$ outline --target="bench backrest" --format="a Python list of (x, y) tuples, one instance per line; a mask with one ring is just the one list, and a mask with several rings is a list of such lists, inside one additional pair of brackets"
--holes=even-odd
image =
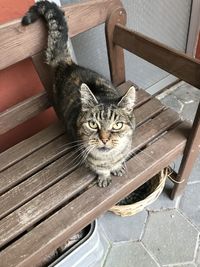
[[(71, 37), (88, 30), (105, 22), (105, 28), (108, 56), (111, 78), (115, 85), (119, 85), (125, 81), (125, 72), (123, 48), (146, 60), (164, 70), (200, 89), (200, 62), (190, 57), (185, 54), (160, 43), (139, 33), (135, 32), (124, 27), (126, 23), (126, 13), (120, 1), (121, 0), (88, 0), (77, 4), (72, 4), (63, 6), (68, 23), (69, 29), (69, 36)], [(46, 39), (47, 31), (41, 20), (27, 27), (22, 27), (19, 20), (0, 26), (0, 70), (18, 62), (26, 58), (31, 57), (42, 82), (46, 90), (50, 88), (52, 84), (50, 71), (43, 61), (43, 56), (41, 52), (46, 44)], [(0, 114), (0, 134), (2, 134), (36, 115), (50, 106), (47, 95), (45, 91), (20, 103)]]
[[(50, 89), (52, 84), (50, 71), (48, 67), (44, 62), (44, 57), (42, 52), (46, 45), (47, 41), (47, 30), (42, 20), (38, 20), (37, 22), (26, 27), (21, 26), (21, 20), (16, 20), (0, 26), (0, 70), (4, 69), (24, 59), (31, 57), (37, 72), (46, 90)], [(121, 3), (119, 0), (88, 0), (78, 4), (72, 4), (63, 6), (69, 29), (69, 36), (72, 37), (87, 30), (106, 22), (106, 31), (109, 62), (112, 66), (115, 62), (119, 71), (112, 71), (117, 78), (116, 84), (119, 84), (124, 81), (124, 72), (123, 51), (120, 47), (115, 52), (109, 43), (109, 42), (112, 37), (114, 26), (108, 19), (115, 9), (118, 15), (114, 17), (121, 23), (124, 24), (126, 20), (126, 15)], [(0, 134), (3, 134), (48, 108), (50, 105), (46, 91), (44, 91), (8, 109), (0, 114)], [(115, 57), (116, 53), (119, 54), (117, 63)]]

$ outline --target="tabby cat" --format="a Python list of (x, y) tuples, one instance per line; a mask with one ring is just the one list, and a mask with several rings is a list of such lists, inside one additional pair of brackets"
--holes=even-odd
[(72, 141), (80, 145), (81, 154), (86, 166), (90, 168), (94, 173), (98, 175), (98, 186), (105, 187), (109, 185), (111, 181), (111, 174), (118, 176), (124, 175), (125, 171), (124, 164), (130, 152), (133, 132), (135, 127), (135, 119), (133, 113), (133, 109), (135, 101), (135, 89), (132, 85), (125, 95), (120, 98), (117, 90), (110, 81), (93, 71), (75, 64), (72, 59), (68, 47), (68, 29), (63, 12), (56, 4), (46, 1), (40, 1), (31, 7), (22, 20), (22, 25), (28, 25), (34, 22), (42, 15), (48, 27), (48, 43), (46, 51), (46, 63), (54, 69), (53, 100), (53, 105), (58, 116), (64, 123), (66, 130)]

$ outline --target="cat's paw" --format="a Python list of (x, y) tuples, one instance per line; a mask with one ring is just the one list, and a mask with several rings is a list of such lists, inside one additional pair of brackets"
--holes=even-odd
[(97, 183), (99, 187), (104, 188), (108, 186), (110, 185), (108, 184), (110, 184), (112, 180), (111, 177), (99, 176), (98, 175), (98, 179)]
[(115, 170), (111, 172), (112, 175), (117, 176), (123, 176), (126, 172), (125, 167), (123, 166), (119, 169)]

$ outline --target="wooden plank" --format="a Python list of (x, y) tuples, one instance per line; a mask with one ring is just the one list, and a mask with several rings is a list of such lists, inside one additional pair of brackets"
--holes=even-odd
[(141, 106), (140, 106), (134, 110), (134, 114), (136, 119), (136, 125), (137, 127), (149, 119), (157, 114), (162, 111), (165, 107), (160, 101), (155, 98), (153, 98)]
[(65, 176), (70, 173), (77, 168), (77, 166), (80, 162), (80, 157), (78, 157), (73, 152), (69, 152), (68, 154), (58, 159), (38, 172), (27, 179), (25, 181), (14, 187), (4, 194), (0, 196), (0, 219), (6, 216), (14, 210), (21, 206), (57, 182)]
[(175, 183), (172, 193), (171, 197), (173, 199), (181, 194), (187, 184), (188, 179), (193, 167), (196, 160), (199, 154), (200, 150), (200, 104), (199, 104), (195, 117), (190, 134), (188, 138), (181, 163), (176, 179), (179, 183)]
[(70, 199), (79, 193), (91, 183), (95, 178), (94, 174), (90, 174), (87, 169), (82, 167), (70, 174), (48, 189), (35, 198), (16, 210), (5, 218), (1, 219), (0, 224), (0, 248), (28, 229), (35, 223), (36, 223), (49, 214), (57, 208), (65, 203)]
[(114, 9), (111, 14), (108, 18), (106, 22), (105, 33), (106, 31), (106, 40), (108, 56), (110, 72), (111, 79), (114, 85), (118, 85), (124, 82), (125, 80), (125, 71), (124, 54), (123, 49), (113, 43), (113, 36), (116, 23), (121, 23), (119, 24), (125, 25), (126, 23), (126, 13), (125, 9), (121, 7), (121, 8)]
[[(68, 154), (66, 158), (70, 157), (70, 159), (66, 162), (65, 156), (45, 168), (31, 177), (9, 191), (0, 197), (0, 219), (8, 214), (17, 208), (21, 205), (28, 201), (57, 181), (64, 175), (63, 170), (65, 174), (67, 170), (66, 165), (73, 161), (70, 154)], [(135, 153), (136, 151), (144, 146), (177, 123), (180, 119), (178, 114), (169, 109), (164, 111), (160, 114), (151, 120), (136, 129), (133, 139), (132, 148), (132, 152)], [(65, 164), (62, 163), (65, 162)]]
[(45, 58), (44, 51), (41, 52), (37, 54), (32, 56), (32, 61), (35, 68), (42, 83), (45, 89), (48, 93), (48, 95), (49, 97), (52, 91), (53, 87), (53, 85), (52, 87), (54, 81), (53, 80), (54, 74), (53, 70), (50, 66), (45, 63)]
[(200, 64), (198, 60), (192, 58), (184, 53), (178, 51), (169, 47), (150, 38), (145, 36), (142, 34), (128, 29), (122, 25), (117, 24), (115, 28), (113, 40), (116, 45), (118, 45), (153, 64), (183, 80), (199, 89), (200, 87)]
[(3, 134), (20, 124), (31, 118), (35, 116), (46, 109), (51, 106), (50, 105), (46, 92), (44, 91), (17, 104), (8, 109), (1, 113), (0, 114), (0, 134)]
[(10, 188), (16, 185), (37, 171), (44, 167), (48, 164), (60, 157), (69, 151), (70, 149), (66, 141), (67, 139), (65, 135), (63, 135), (58, 138), (57, 139), (38, 150), (33, 153), (15, 164), (9, 168), (4, 170), (0, 174), (0, 194), (4, 193), (5, 192)]
[(22, 159), (49, 143), (64, 133), (64, 129), (60, 122), (58, 122), (54, 124), (43, 130), (31, 137), (19, 143), (5, 151), (0, 154), (0, 171), (2, 171)]
[(152, 119), (147, 121), (147, 122), (136, 128), (133, 138), (132, 146), (133, 152), (135, 152), (139, 149), (143, 147), (163, 133), (167, 130), (172, 128), (174, 126), (179, 122), (180, 122), (180, 118), (179, 114), (174, 111), (170, 109), (167, 109), (162, 112)]
[[(28, 266), (39, 263), (43, 257), (48, 255), (74, 234), (78, 232), (89, 223), (120, 200), (142, 184), (170, 163), (176, 156), (182, 152), (185, 145), (187, 136), (190, 128), (187, 124), (183, 123), (174, 129), (145, 149), (145, 153), (140, 153), (141, 160), (145, 162), (145, 166), (139, 166), (135, 158), (132, 158), (127, 164), (128, 170), (128, 174), (123, 177), (115, 177), (111, 186), (104, 188), (99, 188), (96, 186), (90, 188), (56, 213), (40, 224), (14, 243), (1, 252), (0, 257), (1, 266), (4, 267)], [(152, 155), (151, 159), (147, 156), (148, 152)]]
[[(47, 30), (41, 20), (38, 21), (26, 27), (21, 26), (20, 20), (16, 20), (0, 26), (0, 70), (5, 68), (15, 63), (33, 55), (38, 53), (46, 47), (47, 39)], [(119, 0), (90, 0), (82, 3), (66, 5), (62, 7), (65, 13), (65, 17), (67, 18), (69, 29), (69, 36), (72, 37), (80, 33), (96, 26), (105, 22), (106, 18), (113, 8), (122, 6)]]

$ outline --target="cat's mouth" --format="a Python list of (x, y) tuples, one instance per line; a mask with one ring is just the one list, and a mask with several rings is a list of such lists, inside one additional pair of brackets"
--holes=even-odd
[(98, 147), (98, 151), (99, 150), (103, 152), (107, 152), (111, 150), (112, 149), (105, 146), (101, 147)]

